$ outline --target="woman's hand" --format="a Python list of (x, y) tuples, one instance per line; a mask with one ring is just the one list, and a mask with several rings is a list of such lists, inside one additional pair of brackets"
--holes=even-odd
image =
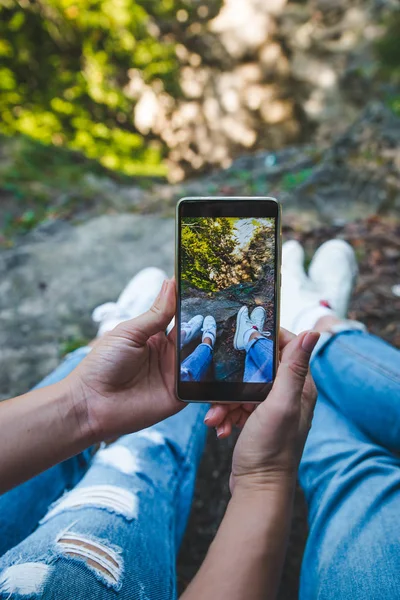
[(217, 427), (221, 433), (220, 437), (225, 437), (230, 434), (233, 424), (245, 425), (234, 450), (231, 479), (231, 492), (237, 484), (244, 488), (267, 488), (286, 480), (293, 483), (296, 477), (297, 469), (311, 423), (317, 392), (309, 371), (309, 360), (313, 349), (319, 337), (318, 332), (305, 332), (296, 337), (284, 330), (281, 335), (281, 359), (274, 385), (266, 400), (249, 413), (249, 405), (218, 405), (209, 410), (207, 425)]
[(136, 318), (122, 323), (98, 341), (90, 353), (70, 376), (70, 385), (78, 403), (83, 398), (85, 403), (87, 416), (93, 436), (97, 440), (106, 439), (147, 427), (179, 411), (184, 405), (176, 399), (174, 388), (175, 365), (175, 334), (174, 329), (167, 338), (165, 331), (175, 312), (176, 298), (174, 280), (166, 280), (151, 310)]

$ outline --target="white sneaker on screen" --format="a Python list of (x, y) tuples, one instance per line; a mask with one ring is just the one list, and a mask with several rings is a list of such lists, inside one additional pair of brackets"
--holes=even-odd
[(162, 286), (163, 282), (167, 277), (165, 272), (155, 267), (150, 267), (142, 270), (134, 277), (130, 281), (124, 289), (116, 302), (109, 302), (101, 305), (94, 309), (92, 316), (93, 321), (99, 324), (98, 337), (113, 329), (120, 323), (136, 317), (145, 312), (151, 307), (157, 296)]
[[(204, 318), (203, 316), (199, 314), (190, 319), (188, 322), (181, 322), (181, 349), (198, 336), (200, 335), (203, 324)], [(182, 332), (186, 333), (182, 336)]]
[(216, 336), (217, 328), (216, 321), (214, 317), (210, 315), (207, 315), (204, 319), (202, 330), (202, 343), (206, 337), (210, 338), (212, 342), (213, 347), (214, 345), (216, 340)]
[(250, 315), (250, 319), (255, 326), (256, 326), (258, 331), (263, 333), (266, 317), (266, 313), (265, 309), (261, 306), (256, 306), (253, 310)]

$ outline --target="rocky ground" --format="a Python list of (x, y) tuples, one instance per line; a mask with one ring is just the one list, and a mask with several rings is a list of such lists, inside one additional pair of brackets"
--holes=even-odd
[[(272, 294), (274, 282), (273, 273), (270, 269), (263, 279), (256, 284), (246, 283), (237, 284), (218, 292), (212, 293), (207, 293), (194, 288), (189, 288), (185, 293), (182, 303), (182, 320), (187, 321), (196, 314), (213, 315), (217, 323), (217, 337), (214, 349), (213, 371), (209, 376), (213, 379), (229, 382), (242, 381), (244, 372), (244, 353), (234, 349), (233, 343), (236, 326), (236, 319), (239, 309), (244, 305), (248, 306), (250, 312), (257, 305), (262, 305), (266, 310), (266, 318), (264, 331), (269, 333), (273, 337), (274, 322), (273, 299)], [(188, 356), (198, 344), (198, 339), (183, 349), (184, 357)]]
[[(323, 241), (334, 236), (344, 237), (355, 247), (360, 266), (360, 276), (351, 305), (351, 316), (364, 321), (373, 332), (400, 347), (400, 278), (398, 268), (400, 256), (400, 205), (399, 162), (400, 121), (381, 105), (368, 106), (361, 117), (327, 150), (321, 153), (316, 147), (292, 147), (278, 153), (264, 152), (237, 160), (230, 169), (178, 186), (125, 186), (112, 180), (93, 176), (90, 183), (93, 202), (71, 206), (65, 198), (65, 210), (24, 236), (9, 238), (0, 253), (0, 394), (2, 398), (24, 392), (57, 365), (65, 353), (84, 343), (96, 333), (90, 318), (91, 310), (98, 304), (116, 297), (129, 278), (139, 269), (150, 264), (164, 268), (170, 276), (173, 272), (174, 226), (172, 215), (177, 197), (184, 194), (256, 195), (267, 194), (275, 195), (283, 202), (284, 238), (297, 238), (305, 244), (308, 260), (313, 250)], [(211, 432), (198, 480), (191, 518), (178, 563), (179, 585), (182, 590), (197, 569), (217, 529), (229, 498), (228, 481), (233, 439), (219, 442)], [(306, 536), (306, 517), (302, 496), (298, 494), (289, 552), (280, 595), (281, 600), (290, 600), (296, 597), (301, 556)]]

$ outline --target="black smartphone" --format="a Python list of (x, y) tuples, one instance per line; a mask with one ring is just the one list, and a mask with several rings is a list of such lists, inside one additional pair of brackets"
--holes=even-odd
[(278, 349), (281, 242), (281, 227), (280, 204), (272, 197), (189, 197), (178, 201), (176, 218), (177, 332), (176, 389), (178, 398), (185, 402), (262, 402), (271, 390), (277, 367)]

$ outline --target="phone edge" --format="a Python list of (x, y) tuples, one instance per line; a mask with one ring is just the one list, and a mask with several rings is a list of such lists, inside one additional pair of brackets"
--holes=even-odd
[[(237, 196), (231, 197), (221, 196), (186, 196), (179, 199), (176, 205), (175, 212), (175, 278), (176, 300), (175, 327), (180, 321), (180, 301), (179, 278), (179, 208), (182, 203), (189, 200), (240, 200), (269, 200), (275, 202), (278, 208), (277, 216), (278, 220), (277, 228), (279, 228), (276, 238), (278, 242), (277, 246), (277, 273), (275, 277), (275, 283), (276, 287), (275, 296), (275, 302), (276, 306), (275, 315), (276, 340), (275, 347), (275, 368), (274, 379), (275, 379), (279, 363), (279, 350), (281, 287), (282, 237), (282, 204), (276, 198), (268, 196)], [(230, 404), (230, 401), (187, 400), (180, 397), (178, 391), (178, 383), (180, 371), (180, 352), (177, 333), (176, 338), (177, 342), (175, 352), (175, 379), (174, 386), (176, 398), (181, 402), (185, 404), (198, 403), (211, 403)], [(261, 403), (262, 401), (258, 402), (246, 401), (242, 403)]]

